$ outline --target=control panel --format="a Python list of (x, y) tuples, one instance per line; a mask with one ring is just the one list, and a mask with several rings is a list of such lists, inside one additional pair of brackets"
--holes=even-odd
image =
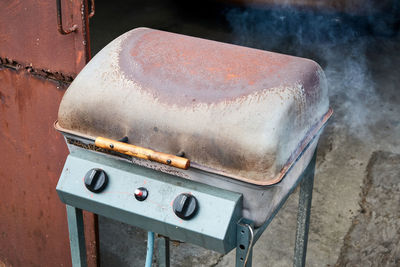
[(172, 236), (182, 241), (191, 243), (210, 248), (221, 253), (227, 253), (236, 246), (235, 240), (231, 240), (236, 234), (236, 224), (241, 219), (242, 195), (237, 193), (221, 189), (129, 163), (103, 154), (84, 150), (75, 150), (69, 155), (57, 186), (57, 191), (61, 200), (66, 204), (89, 211), (151, 231), (167, 236)]

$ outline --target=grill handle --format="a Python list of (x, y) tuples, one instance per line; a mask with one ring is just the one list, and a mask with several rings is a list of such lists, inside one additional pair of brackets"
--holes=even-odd
[(157, 162), (176, 167), (182, 169), (188, 169), (190, 165), (190, 161), (188, 159), (170, 154), (155, 151), (150, 149), (137, 146), (133, 145), (102, 137), (97, 137), (95, 140), (95, 144), (97, 147), (117, 152), (134, 157), (140, 158)]

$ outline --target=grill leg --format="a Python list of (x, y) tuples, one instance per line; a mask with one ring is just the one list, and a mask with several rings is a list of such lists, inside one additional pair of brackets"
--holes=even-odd
[(83, 214), (81, 209), (76, 208), (72, 206), (66, 205), (68, 222), (69, 234), (72, 263), (72, 267), (87, 267), (86, 256), (85, 240), (84, 233)]
[(157, 246), (158, 256), (157, 254), (158, 266), (161, 267), (170, 267), (170, 257), (169, 238), (167, 237), (160, 236), (156, 238), (157, 242)]
[(305, 174), (300, 184), (299, 203), (297, 221), (296, 239), (295, 243), (294, 258), (294, 267), (301, 267), (305, 266), (306, 258), (307, 247), (309, 227), (312, 198), (312, 194), (314, 181), (314, 175), (316, 156), (316, 152), (315, 150), (313, 157), (305, 171)]
[(236, 259), (236, 267), (252, 267), (253, 240), (254, 242), (254, 230), (253, 223), (244, 219), (242, 219), (237, 226), (237, 236)]

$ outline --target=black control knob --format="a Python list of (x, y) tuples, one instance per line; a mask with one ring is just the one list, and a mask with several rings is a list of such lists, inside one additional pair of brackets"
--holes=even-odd
[(194, 217), (196, 214), (198, 210), (198, 206), (199, 206), (196, 198), (192, 195), (188, 193), (182, 193), (176, 197), (173, 203), (173, 210), (176, 215), (180, 218), (184, 220), (188, 220)]
[(108, 181), (108, 177), (107, 175), (102, 169), (94, 168), (87, 172), (84, 178), (84, 182), (87, 189), (91, 191), (91, 192), (98, 193), (104, 190), (107, 185)]

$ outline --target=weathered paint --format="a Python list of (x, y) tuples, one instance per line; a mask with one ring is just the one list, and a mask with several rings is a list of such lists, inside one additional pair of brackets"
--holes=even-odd
[(62, 35), (58, 32), (57, 25), (57, 14), (56, 1), (13, 0), (0, 1), (0, 57), (7, 58), (20, 62), (27, 66), (32, 66), (36, 69), (41, 69), (51, 72), (60, 72), (66, 75), (75, 76), (78, 71), (85, 65), (90, 56), (87, 39), (87, 16), (87, 12), (83, 7), (87, 0), (62, 0), (63, 24), (68, 25), (76, 24), (78, 30), (68, 35)]
[(59, 125), (64, 129), (79, 132), (84, 135), (99, 136), (115, 139), (128, 136), (131, 144), (149, 148), (165, 153), (176, 154), (181, 150), (194, 165), (206, 167), (209, 171), (261, 185), (277, 183), (285, 174), (280, 172), (301, 153), (297, 148), (308, 144), (303, 141), (313, 137), (326, 120), (323, 116), (328, 113), (328, 100), (326, 79), (319, 65), (310, 60), (191, 37), (143, 28), (139, 28), (122, 35), (97, 54), (73, 82), (67, 91), (59, 109)]
[(69, 27), (66, 29), (64, 29), (64, 27), (62, 19), (63, 18), (62, 13), (62, 7), (61, 0), (56, 0), (57, 8), (57, 27), (60, 34), (65, 35), (67, 35), (76, 32), (78, 28), (77, 24), (74, 24)]
[[(24, 70), (18, 71), (0, 67), (0, 185), (0, 260), (12, 266), (67, 266), (71, 264), (69, 249), (68, 232), (65, 206), (59, 201), (55, 188), (67, 154), (67, 150), (62, 136), (53, 129), (53, 123), (56, 118), (58, 106), (65, 89), (59, 83), (49, 80), (34, 76)], [(86, 214), (86, 230), (89, 266), (96, 266), (96, 248), (94, 226), (94, 218), (92, 214)]]
[(1, 58), (0, 56), (0, 65), (7, 68), (13, 69), (17, 71), (25, 71), (31, 74), (32, 75), (42, 78), (55, 81), (61, 84), (65, 84), (69, 85), (73, 80), (73, 76), (65, 75), (63, 73), (57, 72), (53, 72), (47, 71), (43, 69), (38, 69), (34, 68), (30, 65), (27, 66), (20, 62), (11, 59), (5, 58)]
[[(69, 266), (71, 262), (69, 253), (68, 230), (66, 224), (65, 208), (59, 201), (55, 193), (55, 187), (66, 153), (66, 149), (61, 136), (52, 130), (52, 121), (56, 114), (58, 104), (65, 90), (65, 85), (70, 83), (90, 57), (88, 38), (88, 15), (86, 0), (62, 0), (63, 18), (65, 25), (77, 24), (77, 31), (69, 35), (61, 35), (57, 29), (57, 14), (56, 1), (12, 0), (0, 1), (0, 143), (2, 150), (0, 157), (0, 179), (2, 187), (0, 191), (0, 260), (12, 266)], [(85, 214), (89, 266), (97, 266), (96, 233), (96, 218), (91, 214)]]
[[(210, 104), (225, 101), (233, 101), (261, 91), (268, 88), (280, 87), (284, 84), (290, 85), (296, 83), (304, 76), (315, 78), (309, 74), (317, 72), (319, 67), (310, 61), (299, 59), (295, 57), (228, 44), (188, 37), (183, 35), (167, 33), (162, 31), (139, 29), (121, 44), (120, 60), (119, 65), (123, 76), (141, 85), (142, 89), (147, 91), (160, 101), (170, 105), (191, 106), (201, 103)], [(313, 85), (319, 81), (315, 79), (307, 82), (304, 86), (305, 90), (312, 90)]]

